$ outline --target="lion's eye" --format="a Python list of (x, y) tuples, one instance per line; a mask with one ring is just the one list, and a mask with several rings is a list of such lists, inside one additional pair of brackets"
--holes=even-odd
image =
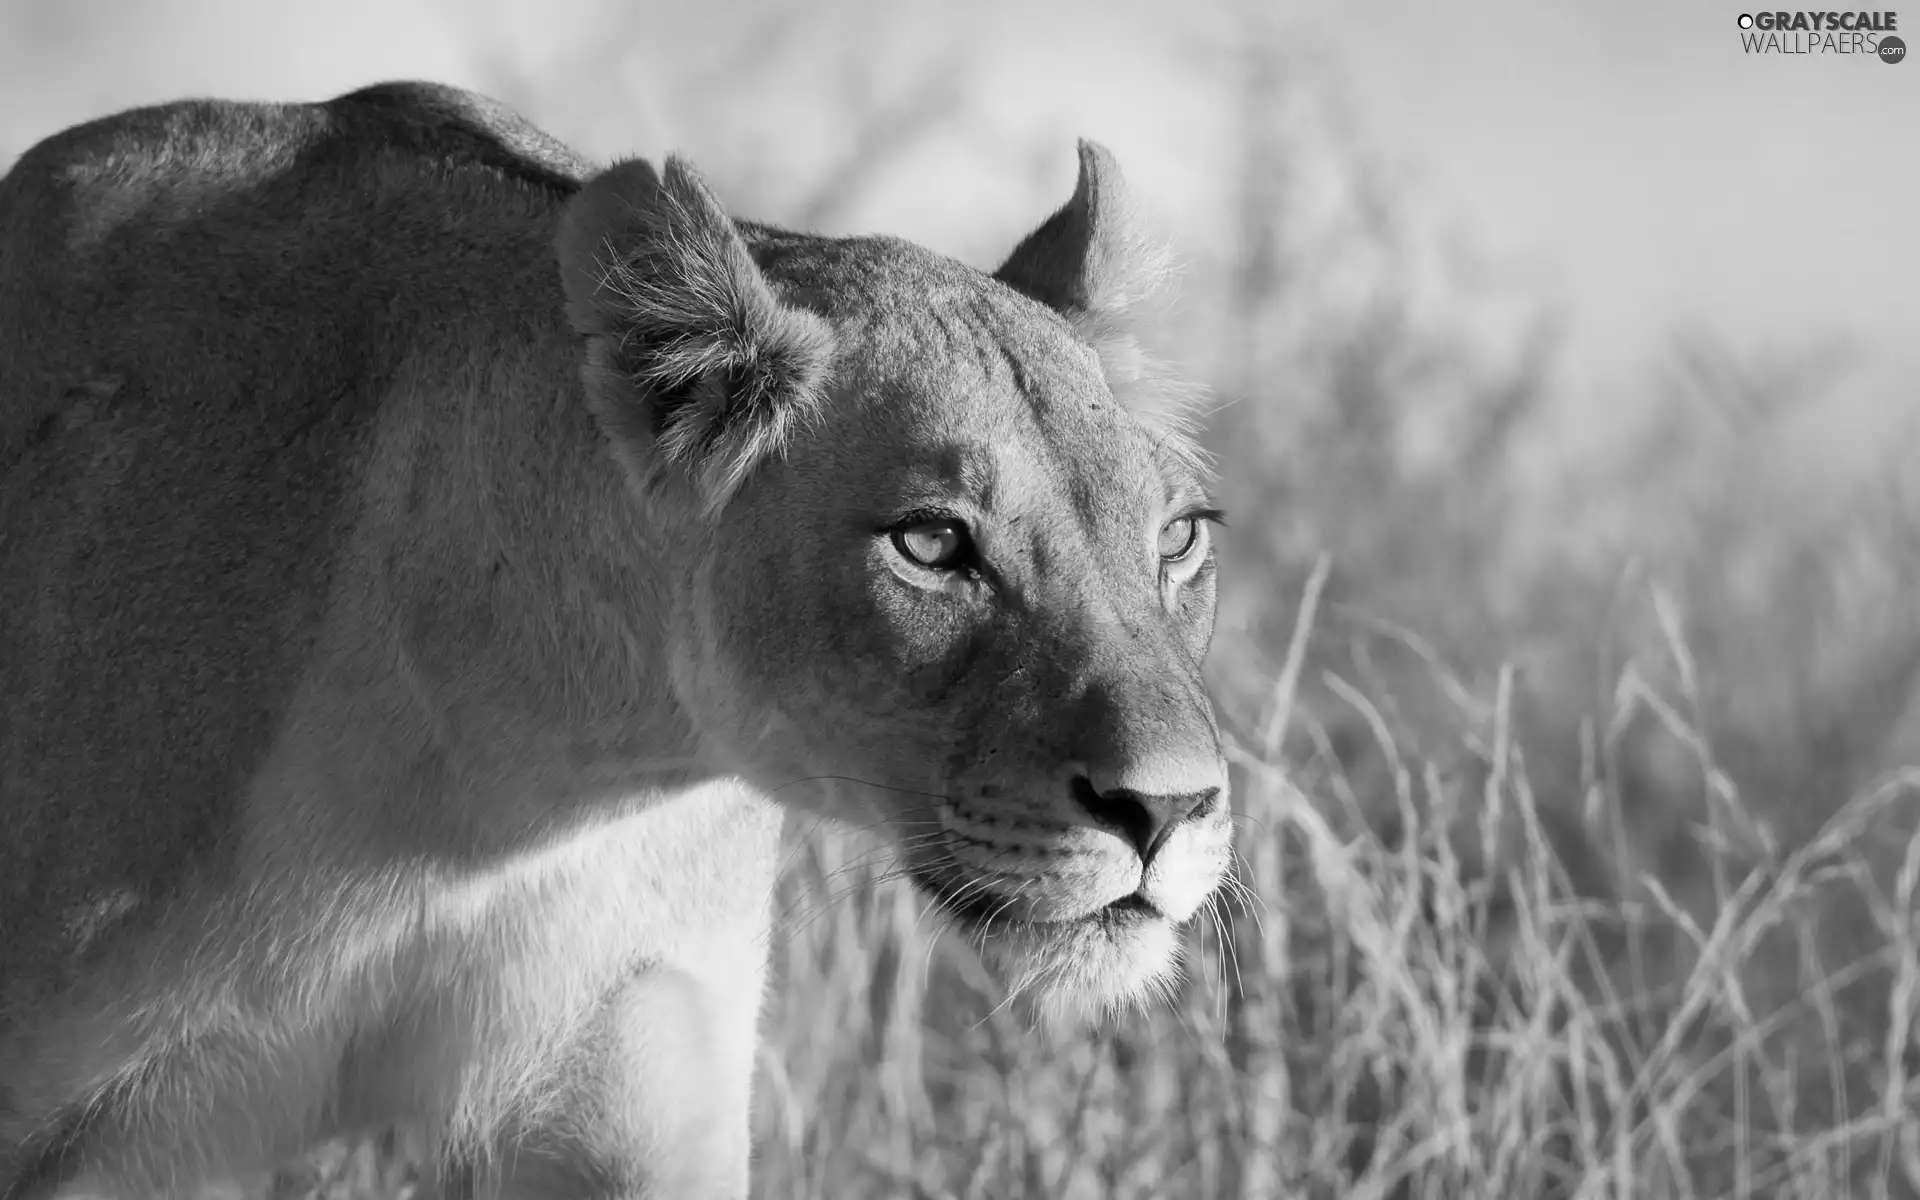
[(1169, 562), (1178, 562), (1192, 552), (1199, 540), (1198, 522), (1194, 517), (1188, 516), (1176, 519), (1166, 524), (1159, 533), (1158, 550), (1162, 560)]
[(958, 521), (941, 519), (917, 522), (896, 528), (892, 536), (895, 547), (904, 557), (921, 566), (939, 570), (951, 570), (963, 565), (971, 553), (971, 541), (964, 524)]

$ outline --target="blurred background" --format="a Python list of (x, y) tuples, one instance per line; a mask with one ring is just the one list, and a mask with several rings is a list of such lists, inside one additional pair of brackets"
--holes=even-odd
[[(1016, 3), (339, 0), (323, 6), (228, 0), (0, 0), (0, 164), (68, 123), (188, 94), (318, 100), (382, 78), (430, 78), (491, 92), (591, 156), (688, 154), (739, 215), (830, 233), (894, 232), (988, 269), (1072, 190), (1076, 136), (1103, 140), (1185, 267), (1157, 348), (1213, 391), (1212, 432), (1228, 512), (1215, 692), (1235, 749), (1244, 887), (1194, 936), (1190, 983), (1175, 1004), (1075, 1038), (1040, 1038), (1004, 1009), (964, 948), (941, 942), (863, 844), (799, 829), (764, 1059), (756, 1187), (763, 1196), (1907, 1196), (1918, 1193), (1914, 805), (1906, 774), (1920, 759), (1920, 495), (1909, 468), (1920, 431), (1919, 66), (1856, 55), (1749, 55), (1731, 2), (1496, 0), (1445, 7), (1402, 0)], [(333, 1147), (267, 1185), (282, 1191), (404, 1191), (416, 1177), (405, 1132), (362, 1147)]]

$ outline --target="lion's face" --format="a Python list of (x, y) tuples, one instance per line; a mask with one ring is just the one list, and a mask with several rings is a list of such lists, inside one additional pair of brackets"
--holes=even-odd
[(1209, 500), (1183, 449), (1129, 416), (1113, 398), (1095, 353), (1056, 315), (988, 278), (919, 261), (901, 247), (918, 294), (874, 322), (836, 328), (843, 367), (814, 426), (747, 482), (723, 514), (698, 604), (709, 615), (720, 675), (749, 693), (739, 735), (769, 783), (832, 779), (859, 802), (861, 818), (891, 833), (914, 877), (1023, 984), (1097, 1005), (1136, 995), (1170, 966), (1177, 924), (1193, 916), (1220, 882), (1229, 851), (1227, 780), (1200, 668), (1212, 631), (1216, 595)]
[[(651, 402), (650, 454), (685, 464), (710, 519), (675, 607), (684, 623), (674, 684), (715, 761), (793, 802), (832, 797), (835, 812), (889, 835), (913, 877), (977, 940), (1014, 986), (1053, 1012), (1105, 1009), (1143, 997), (1174, 965), (1179, 929), (1221, 885), (1231, 852), (1226, 772), (1201, 670), (1216, 611), (1210, 506), (1190, 443), (1128, 403), (1126, 347), (1097, 340), (1122, 279), (1114, 171), (1098, 148), (1083, 147), (1081, 190), (992, 277), (890, 239), (831, 241), (748, 229), (752, 244), (709, 229), (710, 248), (678, 231), (663, 269), (689, 271), (686, 246), (698, 248), (699, 288), (669, 298), (721, 299), (710, 320), (737, 324), (728, 361), (638, 324), (661, 313), (658, 262), (608, 284), (623, 304), (576, 318), (609, 326), (605, 364), (668, 381)], [(695, 219), (710, 197), (669, 170), (667, 221)], [(700, 368), (669, 373), (660, 356), (682, 352)], [(804, 408), (782, 403), (783, 389), (807, 396)], [(612, 220), (642, 209), (627, 198)], [(621, 410), (602, 402), (620, 435)]]

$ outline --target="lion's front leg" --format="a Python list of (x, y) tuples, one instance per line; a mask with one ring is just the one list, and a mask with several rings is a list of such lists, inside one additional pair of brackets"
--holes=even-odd
[(504, 1200), (623, 1198), (654, 1200), (744, 1200), (748, 1193), (750, 1098), (760, 991), (722, 993), (692, 973), (668, 967), (636, 971), (607, 999), (559, 1064), (557, 1075), (542, 1088), (538, 1116), (506, 1131), (491, 1163), (476, 1162), (453, 1174), (466, 1177), (443, 1191)]
[[(427, 963), (439, 986), (396, 1031), (438, 1082), (420, 1091), (421, 1070), (402, 1070), (390, 1109), (413, 1108), (440, 1124), (451, 1159), (440, 1192), (481, 1197), (743, 1198), (747, 1195), (750, 1101), (781, 827), (779, 810), (732, 784), (660, 807), (553, 858), (562, 870), (499, 888), (502, 904)], [(370, 1053), (390, 1075), (408, 1054)]]

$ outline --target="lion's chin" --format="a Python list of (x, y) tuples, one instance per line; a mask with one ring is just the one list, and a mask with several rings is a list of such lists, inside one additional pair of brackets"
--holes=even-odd
[(987, 967), (997, 973), (1013, 998), (1047, 1026), (1062, 1031), (1113, 1018), (1126, 1010), (1165, 996), (1175, 977), (1180, 945), (1179, 926), (1164, 916), (1106, 910), (1078, 920), (1045, 923), (1000, 921), (973, 929)]

